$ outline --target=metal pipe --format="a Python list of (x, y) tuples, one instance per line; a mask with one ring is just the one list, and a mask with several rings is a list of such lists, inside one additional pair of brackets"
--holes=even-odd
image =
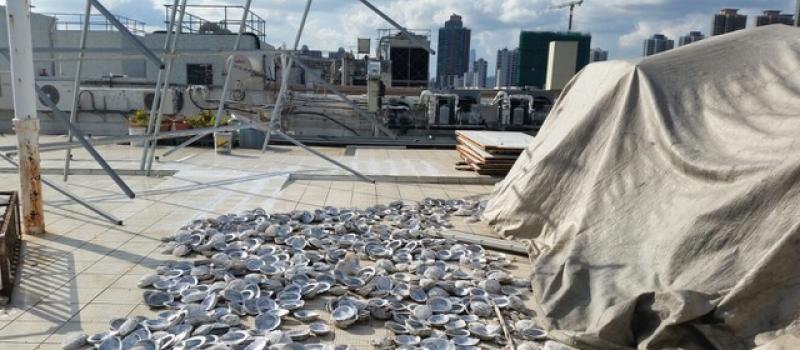
[(40, 99), (46, 106), (52, 110), (54, 116), (61, 120), (65, 123), (67, 127), (83, 146), (120, 188), (130, 198), (134, 198), (135, 194), (94, 148), (86, 139), (80, 129), (70, 122), (68, 116), (55, 105), (49, 97), (38, 85), (34, 84), (35, 90)]
[[(270, 113), (269, 130), (275, 129), (276, 120), (280, 119), (283, 106), (283, 101), (287, 92), (288, 84), (291, 68), (293, 63), (291, 59), (287, 60), (285, 55), (281, 55), (282, 72), (281, 77), (281, 84), (271, 115)], [(267, 132), (265, 135), (265, 139), (262, 145), (261, 151), (265, 152), (269, 144), (271, 133)]]
[[(283, 101), (287, 92), (289, 75), (294, 62), (290, 59), (289, 59), (287, 64), (286, 56), (282, 54), (282, 67), (283, 67), (281, 84), (277, 98), (270, 118), (269, 125), (270, 130), (274, 129), (275, 125), (275, 120), (279, 118), (282, 111)], [(294, 42), (293, 51), (297, 51), (306, 21), (313, 0), (307, 0), (303, 15)], [(262, 152), (264, 152), (269, 144), (271, 133), (266, 133), (264, 142), (262, 146)]]
[[(314, 149), (307, 146), (279, 130), (273, 130), (273, 132), (280, 136), (291, 143), (333, 164), (351, 173), (357, 177), (363, 180), (371, 183), (375, 183), (375, 180), (329, 157)], [(264, 132), (269, 132), (268, 130)]]
[(42, 234), (45, 230), (44, 214), (40, 168), (39, 143), (39, 121), (36, 108), (34, 71), (31, 30), (30, 0), (14, 0), (6, 2), (6, 19), (8, 35), (9, 55), (14, 112), (13, 124), (16, 132), (20, 156), (20, 179), (22, 220), (25, 231), (29, 234)]
[[(221, 102), (218, 106), (215, 117), (215, 127), (217, 127), (221, 121), (223, 112), (225, 106), (224, 102), (226, 99), (231, 78), (234, 61), (233, 57), (230, 57), (227, 66), (227, 74), (224, 79), (223, 88), (220, 97)], [(242, 17), (242, 22), (239, 26), (237, 36), (234, 43), (233, 51), (238, 51), (241, 43), (241, 37), (245, 28), (244, 22), (249, 12), (251, 0), (246, 0), (244, 10)]]
[[(334, 86), (328, 83), (318, 75), (311, 74), (311, 78), (333, 92), (335, 94), (344, 102), (348, 104), (362, 117), (369, 121), (380, 130), (393, 139), (397, 139), (396, 134), (390, 130), (376, 119), (362, 109)], [(294, 59), (295, 63), (309, 73), (313, 71), (293, 54), (286, 52), (285, 54)]]
[[(111, 222), (117, 225), (123, 225), (123, 221), (115, 217), (111, 214), (85, 201), (76, 195), (72, 193), (65, 189), (58, 186), (45, 178), (42, 177), (41, 180), (44, 184), (50, 187), (65, 196), (71, 199), (79, 204), (105, 218)], [(10, 157), (0, 153), (0, 158), (4, 159), (15, 167), (19, 167), (19, 164)]]
[(429, 52), (429, 54), (437, 54), (434, 50), (430, 48), (430, 46), (419, 40), (405, 28), (374, 6), (367, 0), (358, 0), (373, 11), (389, 23), (399, 30), (413, 43)]
[[(157, 136), (160, 131), (160, 126), (163, 118), (165, 101), (170, 83), (170, 80), (174, 63), (174, 56), (169, 56), (167, 66), (164, 72), (164, 80), (161, 92), (161, 97), (155, 122), (155, 128), (152, 130), (153, 136)], [(147, 158), (147, 163), (145, 171), (145, 176), (149, 176), (155, 154), (155, 150), (157, 146), (157, 141), (147, 139), (144, 144), (143, 161)], [(180, 34), (185, 13), (186, 4), (187, 0), (182, 0), (181, 5), (180, 14), (178, 18), (177, 27), (178, 29), (172, 37), (172, 42), (169, 49), (171, 54), (175, 52), (178, 39)]]
[[(147, 128), (145, 134), (148, 135), (153, 132), (158, 107), (160, 103), (161, 94), (159, 93), (159, 89), (161, 88), (164, 69), (159, 69), (157, 76), (156, 84), (154, 90), (154, 97), (151, 105)], [(171, 13), (167, 32), (165, 36), (163, 57), (167, 55), (173, 32), (175, 29), (175, 21), (176, 13), (178, 8), (179, 0), (174, 0)], [(147, 150), (147, 142), (145, 142), (140, 163), (140, 170), (144, 170), (146, 162)]]
[[(314, 149), (307, 146), (279, 130), (271, 130), (275, 133), (283, 138), (287, 141), (331, 163), (349, 172), (359, 178), (370, 183), (375, 183), (375, 180), (331, 158)], [(267, 133), (271, 132), (269, 128), (260, 123), (255, 123), (248, 118), (240, 116), (237, 116), (238, 119), (246, 121), (249, 126), (255, 129)]]
[[(220, 97), (220, 103), (219, 103), (215, 118), (215, 127), (219, 126), (227, 95), (230, 80), (231, 72), (233, 68), (234, 59), (232, 57), (227, 66), (227, 70), (228, 74), (225, 77), (222, 91)], [(161, 157), (165, 157), (184, 148), (205, 136), (205, 134), (199, 134), (165, 152)], [(241, 38), (244, 28), (241, 24), (234, 45), (233, 51), (238, 51), (240, 46)], [(244, 20), (249, 12), (251, 0), (246, 0), (244, 8), (243, 19)], [(216, 150), (216, 143), (215, 148)]]
[(109, 11), (97, 0), (89, 0), (98, 11), (105, 16), (107, 20), (137, 48), (144, 54), (146, 58), (154, 64), (160, 69), (164, 69), (164, 63), (148, 48), (137, 38)]
[[(199, 133), (206, 134), (216, 131), (231, 131), (249, 127), (241, 125), (228, 125), (216, 128), (194, 129), (175, 131), (162, 133), (157, 136), (157, 139), (165, 139), (189, 136), (195, 135)], [(143, 140), (149, 136), (146, 135), (124, 135), (120, 136), (113, 136), (87, 140), (92, 146), (108, 145), (126, 142), (137, 141)], [(40, 145), (40, 152), (46, 152), (62, 150), (71, 148), (80, 147), (80, 143), (72, 142), (54, 142)], [(12, 155), (17, 153), (18, 148), (14, 146), (0, 146), (0, 152), (4, 152), (8, 155)]]
[[(84, 52), (86, 45), (86, 41), (89, 29), (89, 19), (91, 15), (91, 2), (87, 0), (85, 7), (84, 15), (86, 19), (83, 23), (80, 37), (78, 59), (76, 66), (75, 75), (73, 85), (73, 96), (72, 105), (70, 113), (70, 122), (75, 124), (77, 117), (77, 112), (80, 94), (80, 79), (82, 72), (82, 67)], [(69, 168), (72, 154), (71, 153), (71, 149), (67, 149), (65, 156), (65, 160), (63, 177), (63, 181), (68, 181)], [(71, 143), (73, 137), (71, 132), (68, 131), (68, 139)]]

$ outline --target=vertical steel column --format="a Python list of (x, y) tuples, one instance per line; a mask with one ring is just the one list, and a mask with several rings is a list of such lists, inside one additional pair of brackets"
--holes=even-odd
[[(91, 2), (87, 0), (85, 8), (84, 16), (87, 20), (83, 22), (79, 44), (78, 60), (77, 60), (74, 80), (73, 85), (73, 98), (70, 116), (70, 123), (75, 123), (77, 118), (77, 112), (80, 94), (80, 82), (82, 71), (82, 66), (87, 37), (89, 29), (89, 20), (91, 13)], [(65, 160), (63, 177), (63, 181), (67, 181), (71, 159), (71, 148), (66, 150), (65, 156)], [(68, 129), (68, 141), (72, 143), (73, 137), (72, 132)]]
[(30, 12), (30, 0), (11, 0), (6, 2), (6, 17), (8, 32), (9, 55), (14, 106), (14, 117), (13, 122), (19, 145), (21, 201), (22, 219), (25, 232), (29, 234), (42, 234), (45, 230), (39, 150), (39, 122), (36, 107), (34, 72)]
[(160, 127), (163, 117), (165, 101), (170, 83), (172, 69), (174, 65), (176, 47), (180, 35), (186, 8), (187, 0), (182, 0), (180, 12), (177, 23), (177, 29), (173, 36), (170, 44), (166, 68), (164, 72), (164, 81), (161, 90), (161, 96), (154, 127), (152, 133), (152, 138), (146, 138), (144, 146), (144, 154), (146, 155), (147, 163), (145, 171), (145, 176), (149, 176), (153, 160), (157, 146), (157, 136), (160, 131)]
[[(282, 80), (278, 95), (270, 117), (269, 126), (268, 130), (265, 135), (265, 139), (262, 148), (262, 152), (264, 152), (269, 144), (271, 133), (275, 126), (275, 122), (279, 117), (282, 112), (283, 101), (287, 92), (288, 84), (289, 74), (293, 65), (293, 61), (290, 57), (287, 64), (286, 56), (282, 54), (282, 64), (283, 68), (282, 73)], [(312, 0), (307, 0), (301, 22), (297, 32), (292, 51), (296, 51), (298, 47), (312, 2)]]
[[(154, 90), (154, 96), (151, 107), (150, 112), (147, 129), (146, 128), (145, 135), (152, 135), (157, 112), (159, 107), (161, 94), (159, 93), (161, 88), (164, 69), (159, 69), (156, 84)], [(170, 15), (170, 19), (167, 27), (167, 32), (165, 36), (164, 51), (163, 60), (167, 54), (170, 45), (170, 41), (174, 30), (175, 30), (175, 21), (176, 13), (178, 8), (179, 0), (174, 0)], [(145, 166), (148, 149), (148, 140), (145, 140), (140, 165), (140, 170), (144, 170)], [(180, 30), (181, 28), (176, 29)]]
[[(220, 100), (215, 119), (215, 127), (219, 126), (221, 119), (222, 112), (224, 108), (232, 69), (233, 69), (233, 61), (232, 57), (227, 66), (227, 71), (228, 73), (225, 77), (223, 88), (220, 96)], [(195, 142), (206, 135), (205, 133), (201, 133), (174, 147), (161, 155), (165, 157)], [(245, 25), (240, 25), (234, 45), (233, 51), (238, 51), (240, 46), (241, 38)], [(246, 0), (242, 17), (242, 24), (249, 12), (251, 0)]]
[(800, 27), (800, 0), (796, 0), (796, 5), (794, 17), (794, 26), (796, 27)]

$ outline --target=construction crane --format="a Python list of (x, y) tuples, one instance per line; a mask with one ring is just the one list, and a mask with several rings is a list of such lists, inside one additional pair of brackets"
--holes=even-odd
[(579, 0), (577, 1), (572, 1), (565, 3), (560, 4), (551, 6), (551, 9), (561, 9), (569, 7), (569, 21), (568, 30), (572, 32), (572, 28), (574, 8), (577, 6), (579, 7), (583, 4), (584, 0)]

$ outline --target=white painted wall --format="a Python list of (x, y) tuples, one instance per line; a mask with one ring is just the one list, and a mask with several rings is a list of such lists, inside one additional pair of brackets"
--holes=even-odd
[(576, 72), (576, 68), (578, 48), (578, 43), (574, 41), (552, 41), (549, 46), (548, 66), (547, 70), (545, 90), (562, 90)]

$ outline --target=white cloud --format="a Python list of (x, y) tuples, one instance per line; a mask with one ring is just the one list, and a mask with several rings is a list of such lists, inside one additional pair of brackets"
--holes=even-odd
[(708, 19), (707, 17), (698, 14), (673, 21), (640, 21), (636, 23), (636, 29), (623, 35), (619, 39), (620, 46), (628, 48), (633, 47), (641, 47), (644, 40), (651, 37), (655, 34), (663, 34), (677, 42), (679, 37), (685, 35), (690, 31), (703, 29)]

